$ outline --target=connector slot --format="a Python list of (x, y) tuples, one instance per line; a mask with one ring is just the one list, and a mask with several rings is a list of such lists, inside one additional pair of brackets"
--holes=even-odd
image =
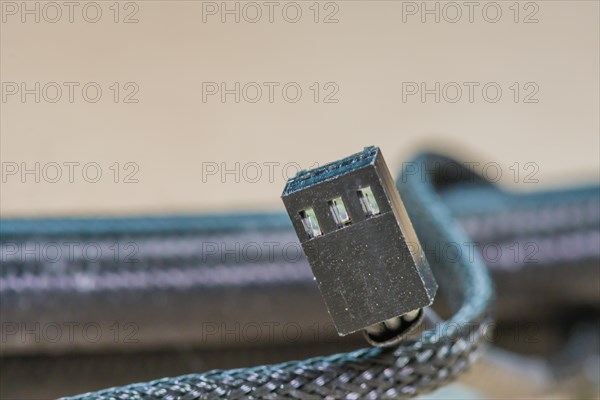
[(358, 190), (358, 196), (362, 207), (367, 219), (380, 213), (380, 209), (378, 205), (372, 190), (370, 186), (368, 186)]
[(336, 198), (328, 202), (330, 209), (336, 224), (338, 228), (341, 228), (348, 225), (352, 222), (347, 210), (341, 197)]
[(308, 208), (299, 212), (300, 217), (305, 230), (310, 239), (316, 237), (323, 235), (314, 211), (313, 208)]

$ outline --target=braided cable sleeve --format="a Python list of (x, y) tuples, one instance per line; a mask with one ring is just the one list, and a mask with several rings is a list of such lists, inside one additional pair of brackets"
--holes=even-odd
[(393, 349), (367, 348), (348, 353), (270, 365), (224, 371), (218, 370), (114, 388), (72, 397), (77, 400), (100, 399), (179, 399), (183, 400), (202, 399), (354, 399), (405, 398), (432, 390), (450, 381), (462, 372), (476, 359), (485, 337), (493, 295), (491, 281), (483, 262), (477, 254), (471, 254), (465, 244), (468, 240), (464, 232), (452, 219), (449, 210), (443, 205), (430, 182), (422, 181), (419, 175), (403, 173), (398, 184), (400, 192), (423, 247), (451, 243), (464, 255), (459, 257), (438, 257), (430, 262), (446, 301), (453, 313), (451, 317), (434, 328), (424, 332), (416, 339), (407, 340)]

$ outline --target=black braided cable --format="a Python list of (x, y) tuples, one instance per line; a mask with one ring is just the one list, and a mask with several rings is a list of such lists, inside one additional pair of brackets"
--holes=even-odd
[(454, 313), (449, 319), (424, 332), (416, 339), (406, 341), (391, 349), (367, 348), (348, 353), (264, 366), (223, 371), (218, 370), (114, 388), (72, 397), (79, 400), (104, 399), (178, 399), (182, 400), (203, 399), (386, 399), (409, 397), (435, 389), (447, 383), (464, 371), (477, 357), (486, 336), (493, 294), (491, 282), (483, 262), (477, 254), (473, 254), (465, 245), (468, 241), (466, 234), (452, 219), (449, 211), (440, 200), (431, 183), (420, 179), (420, 174), (403, 174), (399, 182), (399, 189), (416, 231), (424, 247), (451, 243), (462, 253), (457, 257), (438, 257), (430, 263), (448, 307)]

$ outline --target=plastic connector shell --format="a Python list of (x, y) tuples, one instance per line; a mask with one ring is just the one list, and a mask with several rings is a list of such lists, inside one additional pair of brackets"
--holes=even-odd
[(283, 192), (282, 199), (311, 267), (322, 295), (339, 334), (345, 335), (432, 304), (437, 290), (437, 285), (382, 154), (378, 147), (367, 147), (361, 152), (340, 160), (309, 171), (302, 171), (288, 181)]

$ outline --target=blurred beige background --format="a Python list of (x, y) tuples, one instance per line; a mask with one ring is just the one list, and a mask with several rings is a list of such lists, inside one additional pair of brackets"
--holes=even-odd
[[(419, 149), (429, 145), (452, 152), (463, 149), (466, 161), (497, 162), (503, 172), (501, 183), (523, 191), (599, 180), (599, 1), (476, 2), (473, 10), (459, 3), (383, 1), (275, 2), (271, 9), (262, 2), (143, 1), (131, 2), (77, 2), (71, 11), (58, 1), (60, 11), (44, 2), (3, 2), (0, 44), (2, 93), (1, 112), (2, 216), (137, 214), (283, 209), (279, 197), (287, 174), (341, 157), (372, 143), (381, 147), (395, 172)], [(223, 81), (231, 89), (240, 81), (239, 104), (230, 93), (222, 103), (219, 93), (211, 95), (205, 90), (219, 88)], [(432, 90), (439, 81), (439, 104), (435, 95), (407, 94), (423, 82)], [(493, 103), (494, 91), (482, 93), (483, 85), (502, 88), (502, 96)], [(534, 164), (536, 184), (523, 182)], [(303, 92), (297, 103), (289, 100), (298, 86)], [(464, 82), (475, 82), (472, 102)], [(239, 23), (221, 7), (239, 11)], [(239, 171), (221, 176), (222, 168), (235, 169), (239, 162)], [(262, 87), (262, 97), (254, 104), (256, 86)], [(274, 82), (272, 103), (265, 82)], [(39, 172), (21, 175), (23, 169), (39, 168)], [(462, 96), (455, 103), (457, 85), (462, 88)], [(61, 178), (55, 179), (57, 163), (61, 169)], [(423, 6), (439, 14), (423, 13)], [(93, 182), (97, 168), (103, 175)], [(263, 16), (255, 23), (257, 8)], [(74, 165), (72, 180), (67, 165)]]

